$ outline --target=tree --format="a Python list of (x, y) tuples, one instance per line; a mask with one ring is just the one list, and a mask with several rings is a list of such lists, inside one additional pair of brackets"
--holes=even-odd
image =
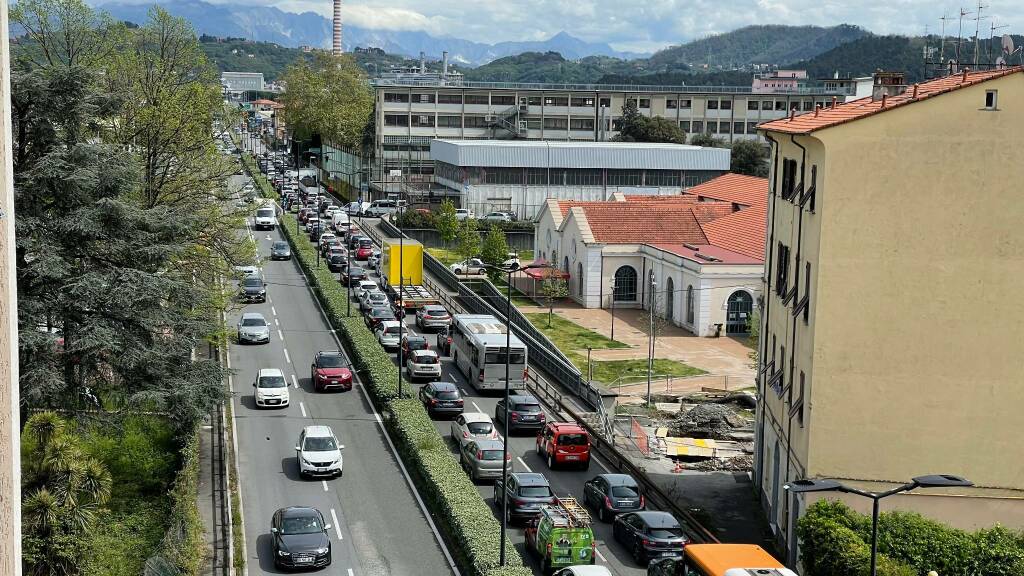
[(756, 305), (753, 312), (747, 318), (747, 324), (748, 332), (747, 343), (751, 350), (748, 354), (748, 358), (752, 361), (751, 368), (758, 368), (758, 361), (761, 317), (760, 308)]
[(445, 248), (458, 237), (459, 229), (459, 222), (456, 216), (456, 210), (453, 202), (449, 199), (445, 199), (441, 204), (435, 218), (436, 227), (438, 231)]
[(564, 278), (555, 273), (555, 269), (549, 268), (545, 270), (545, 277), (541, 283), (541, 293), (545, 302), (547, 303), (549, 310), (547, 328), (551, 326), (554, 302), (568, 296), (568, 287)]
[(767, 177), (769, 170), (769, 151), (766, 146), (754, 140), (736, 140), (731, 147), (731, 172), (760, 177)]
[[(500, 267), (508, 257), (509, 248), (505, 234), (497, 225), (492, 224), (482, 243), (481, 250), (481, 259), (486, 263), (492, 266)], [(502, 271), (494, 269), (488, 269), (488, 274), (492, 281), (495, 281), (502, 276)]]
[(635, 100), (627, 100), (622, 109), (622, 115), (619, 120), (619, 134), (614, 137), (614, 141), (633, 142), (658, 142), (684, 144), (686, 140), (686, 135), (675, 122), (659, 117), (649, 118), (640, 114)]
[(468, 218), (463, 220), (458, 230), (456, 251), (461, 261), (465, 262), (474, 257), (479, 253), (481, 241), (480, 236), (477, 230), (477, 220)]
[(726, 147), (726, 143), (723, 139), (715, 137), (709, 134), (701, 133), (691, 135), (689, 144), (696, 146), (720, 148)]
[(366, 126), (372, 119), (374, 96), (363, 70), (347, 55), (333, 55), (320, 51), (310, 63), (306, 58), (302, 58), (286, 70), (283, 80), (288, 87), (282, 98), (287, 122), (299, 137), (307, 138), (317, 133), (324, 139), (337, 145), (354, 149), (359, 149), (366, 133)]

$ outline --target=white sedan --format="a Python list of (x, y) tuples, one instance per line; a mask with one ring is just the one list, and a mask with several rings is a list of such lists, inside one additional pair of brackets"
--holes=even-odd
[(473, 441), (491, 439), (498, 439), (498, 433), (489, 415), (482, 413), (468, 412), (464, 412), (451, 421), (451, 437), (457, 443), (460, 448), (467, 443)]

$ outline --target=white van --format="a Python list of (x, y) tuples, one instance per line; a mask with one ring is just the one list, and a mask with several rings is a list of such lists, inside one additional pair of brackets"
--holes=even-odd
[(345, 211), (351, 216), (362, 214), (370, 207), (370, 202), (351, 202), (345, 205)]
[(332, 217), (331, 226), (335, 231), (347, 230), (350, 223), (349, 215), (343, 211), (335, 211)]
[(257, 209), (254, 224), (255, 230), (267, 229), (272, 230), (277, 226), (276, 214), (276, 210), (272, 204), (265, 204)]
[(397, 202), (393, 200), (376, 200), (371, 203), (369, 208), (365, 210), (365, 216), (378, 217), (397, 212), (398, 208)]

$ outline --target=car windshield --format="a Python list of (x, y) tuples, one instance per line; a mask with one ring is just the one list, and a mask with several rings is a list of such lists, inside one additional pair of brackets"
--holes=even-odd
[(343, 357), (339, 355), (324, 355), (319, 357), (318, 366), (322, 368), (330, 368), (345, 367), (346, 363)]
[(583, 446), (587, 445), (587, 438), (586, 434), (576, 433), (570, 434), (559, 434), (557, 443), (560, 445), (575, 446)]
[(365, 274), (364, 270), (360, 268), (356, 268), (354, 267), (349, 269), (349, 275), (354, 276), (360, 276)]
[(317, 515), (308, 515), (310, 516), (293, 517), (283, 518), (280, 531), (283, 535), (305, 534), (312, 534), (324, 531)]
[(519, 495), (525, 497), (533, 497), (537, 498), (544, 497), (550, 497), (552, 494), (548, 486), (522, 486), (519, 491)]
[(307, 437), (304, 442), (303, 449), (305, 451), (329, 451), (336, 450), (337, 446), (333, 438), (329, 437)]
[[(385, 308), (372, 308), (370, 313), (372, 317), (377, 318), (393, 318), (393, 313), (389, 309)], [(397, 326), (395, 332), (398, 333)]]
[(249, 277), (243, 280), (243, 285), (246, 287), (261, 287), (263, 283), (261, 279), (257, 277)]
[(502, 458), (502, 450), (483, 450), (482, 453), (482, 460), (489, 461), (500, 461)]
[(489, 434), (493, 431), (493, 427), (492, 423), (488, 422), (470, 422), (466, 424), (470, 433), (478, 435)]
[(275, 214), (274, 209), (270, 208), (265, 208), (257, 210), (257, 217), (273, 217)]
[(535, 413), (539, 413), (541, 410), (539, 404), (533, 403), (518, 403), (513, 406), (513, 411), (520, 412)]
[(436, 398), (444, 400), (455, 400), (459, 399), (459, 393), (455, 390), (441, 390), (436, 393)]
[(378, 293), (369, 293), (368, 300), (376, 302), (383, 302), (387, 300), (387, 296), (385, 294), (377, 292)]
[(287, 242), (279, 241), (273, 244), (272, 248), (276, 250), (280, 250), (289, 248)]
[(245, 327), (262, 327), (267, 325), (264, 319), (260, 318), (246, 318), (242, 320), (241, 325)]
[(636, 487), (624, 486), (615, 486), (611, 488), (611, 495), (615, 497), (622, 498), (634, 498), (638, 497)]
[(259, 379), (258, 388), (283, 388), (288, 386), (283, 376), (266, 376)]
[(665, 539), (671, 539), (678, 538), (683, 536), (683, 532), (681, 528), (650, 528), (649, 535), (654, 538)]

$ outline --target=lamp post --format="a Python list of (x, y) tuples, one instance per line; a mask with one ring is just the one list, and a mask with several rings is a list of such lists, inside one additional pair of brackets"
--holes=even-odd
[(654, 316), (656, 283), (653, 270), (651, 270), (649, 275), (650, 287), (648, 300), (650, 309), (649, 320), (649, 334), (648, 357), (647, 382), (647, 405), (649, 409), (652, 403), (651, 392), (651, 385), (653, 369), (654, 345)]
[(531, 265), (515, 268), (509, 268), (493, 265), (485, 264), (484, 267), (507, 273), (506, 318), (505, 378), (504, 395), (503, 434), (502, 479), (502, 491), (500, 508), (502, 513), (500, 536), (500, 546), (499, 557), (501, 566), (506, 565), (506, 557), (505, 548), (508, 519), (507, 506), (507, 491), (508, 461), (508, 439), (510, 384), (511, 310), (512, 274), (519, 271), (541, 268), (551, 268), (549, 264), (537, 265)]
[(794, 493), (824, 492), (831, 491), (855, 494), (872, 500), (872, 522), (870, 568), (870, 576), (877, 576), (877, 537), (880, 500), (892, 495), (920, 488), (967, 487), (973, 486), (973, 482), (961, 477), (953, 475), (940, 474), (915, 477), (908, 483), (886, 491), (874, 492), (859, 489), (847, 486), (835, 480), (827, 479), (801, 479), (785, 484), (782, 488)]
[(614, 334), (615, 310), (616, 281), (613, 275), (611, 282), (611, 340), (615, 341)]
[(403, 292), (404, 280), (404, 232), (402, 228), (402, 221), (401, 214), (404, 207), (398, 206), (396, 212), (399, 229), (399, 239), (400, 243), (399, 260), (399, 286), (397, 302), (399, 314), (399, 332), (398, 363), (398, 397), (402, 398), (402, 373), (403, 367), (402, 332), (404, 321), (401, 312), (404, 312)]

